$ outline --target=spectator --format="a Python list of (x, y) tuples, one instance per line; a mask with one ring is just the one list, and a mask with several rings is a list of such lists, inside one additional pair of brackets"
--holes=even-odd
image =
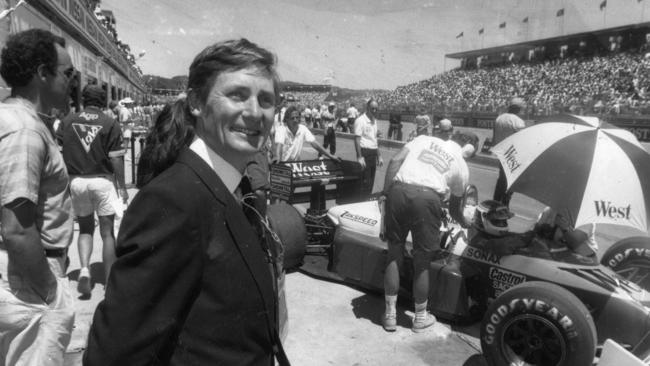
[[(525, 123), (519, 116), (519, 115), (525, 107), (525, 103), (523, 99), (516, 97), (511, 100), (511, 102), (507, 112), (498, 116), (494, 124), (493, 133), (493, 144), (495, 145), (499, 143), (509, 136), (526, 127)], [(508, 206), (510, 198), (512, 194), (507, 192), (507, 182), (503, 166), (500, 165), (499, 169), (499, 173), (494, 192), (493, 199), (507, 206)]]
[(118, 120), (122, 125), (123, 126), (128, 125), (129, 122), (131, 122), (131, 117), (132, 113), (130, 112), (128, 108), (121, 103), (117, 103), (116, 108), (115, 106), (114, 113), (118, 116)]
[(356, 119), (354, 127), (356, 156), (363, 169), (363, 174), (362, 193), (364, 197), (370, 196), (373, 189), (377, 165), (382, 166), (383, 161), (378, 148), (377, 133), (378, 135), (378, 127), (376, 119), (376, 114), (378, 110), (378, 104), (374, 99), (370, 99), (366, 104), (366, 109), (365, 113)]
[(275, 155), (279, 157), (279, 162), (301, 160), (300, 156), (304, 142), (308, 142), (320, 155), (324, 155), (333, 160), (339, 161), (339, 158), (327, 152), (316, 140), (314, 136), (307, 127), (299, 123), (299, 113), (295, 107), (290, 106), (285, 115), (285, 125), (280, 128), (276, 133), (275, 139), (275, 144), (277, 151)]
[(469, 178), (469, 170), (462, 156), (460, 147), (453, 143), (448, 143), (436, 137), (418, 136), (413, 141), (408, 143), (391, 160), (387, 169), (383, 193), (386, 197), (385, 230), (388, 246), (387, 264), (384, 279), (385, 301), (385, 311), (382, 318), (382, 325), (386, 331), (396, 331), (396, 304), (400, 279), (400, 268), (403, 262), (405, 240), (410, 230), (413, 238), (413, 296), (415, 304), (415, 314), (412, 325), (413, 332), (420, 332), (436, 323), (435, 317), (427, 312), (427, 306), (429, 295), (429, 267), (434, 256), (439, 250), (442, 203), (445, 199), (450, 197), (449, 207), (452, 217), (460, 222), (464, 222), (461, 204), (463, 195)]
[(336, 138), (335, 127), (336, 113), (335, 111), (336, 105), (334, 102), (330, 102), (328, 106), (327, 110), (321, 113), (321, 117), (325, 130), (323, 146), (326, 150), (329, 147), (330, 152), (333, 156), (336, 152)]
[[(289, 365), (278, 335), (275, 266), (268, 266), (276, 258), (263, 249), (266, 242), (257, 235), (260, 222), (249, 202), (250, 182), (242, 177), (246, 164), (263, 146), (272, 126), (279, 87), (274, 55), (245, 39), (217, 43), (206, 48), (196, 56), (190, 67), (187, 98), (180, 100), (159, 114), (152, 133), (161, 134), (149, 140), (157, 142), (143, 157), (153, 178), (144, 184), (123, 218), (117, 245), (117, 258), (108, 281), (105, 300), (100, 303), (95, 313), (83, 365), (177, 364), (182, 365), (242, 364), (273, 365), (275, 356), (280, 365)], [(243, 201), (235, 198), (241, 193)]]
[(93, 248), (93, 235), (95, 230), (94, 215), (97, 214), (103, 246), (102, 254), (105, 279), (107, 279), (111, 266), (115, 259), (115, 245), (114, 226), (115, 214), (122, 215), (118, 195), (126, 205), (128, 198), (124, 176), (124, 152), (121, 129), (119, 123), (102, 112), (100, 108), (106, 104), (106, 92), (98, 85), (87, 85), (82, 92), (84, 108), (82, 112), (70, 115), (63, 120), (60, 135), (63, 142), (63, 156), (70, 178), (70, 189), (74, 211), (79, 224), (78, 248), (81, 267), (77, 290), (85, 297), (90, 297), (92, 286), (91, 274), (89, 270), (90, 258)]
[(72, 204), (68, 188), (68, 176), (63, 159), (52, 131), (53, 120), (47, 115), (52, 109), (67, 110), (70, 82), (75, 72), (63, 38), (41, 29), (31, 29), (9, 36), (0, 56), (0, 75), (11, 88), (11, 96), (0, 104), (0, 195), (3, 248), (0, 252), (0, 359), (2, 364), (21, 365), (63, 365), (65, 349), (69, 344), (74, 321), (74, 303), (66, 277), (68, 248), (73, 238)]

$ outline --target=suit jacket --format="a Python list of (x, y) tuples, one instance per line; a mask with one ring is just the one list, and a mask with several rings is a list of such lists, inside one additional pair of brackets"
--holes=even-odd
[(186, 148), (176, 162), (139, 191), (125, 214), (117, 242), (117, 259), (113, 266), (106, 288), (105, 299), (98, 305), (90, 332), (83, 365), (273, 365), (273, 349), (280, 345), (276, 325), (276, 309), (273, 280), (260, 239), (244, 214), (241, 207), (216, 174), (198, 155)]

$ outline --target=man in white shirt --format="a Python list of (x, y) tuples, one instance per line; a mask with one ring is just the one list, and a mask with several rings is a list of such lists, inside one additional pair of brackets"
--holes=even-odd
[(348, 130), (353, 133), (354, 126), (354, 122), (359, 115), (359, 111), (355, 107), (354, 103), (350, 103), (350, 107), (348, 108), (346, 112), (347, 118), (347, 122)]
[(287, 109), (285, 121), (285, 125), (280, 127), (276, 132), (275, 137), (275, 155), (280, 162), (289, 161), (294, 161), (301, 160), (301, 152), (305, 141), (310, 143), (313, 148), (319, 152), (319, 155), (324, 155), (331, 159), (339, 161), (341, 159), (326, 151), (316, 140), (314, 136), (308, 128), (300, 123), (300, 118), (298, 110), (292, 106)]
[(335, 122), (336, 116), (335, 111), (336, 105), (334, 102), (330, 102), (326, 111), (322, 112), (321, 115), (322, 122), (324, 126), (325, 132), (323, 146), (325, 148), (329, 148), (331, 154), (336, 154), (336, 143)]
[(464, 222), (461, 206), (463, 196), (469, 177), (469, 171), (462, 154), (460, 146), (452, 141), (444, 141), (438, 138), (423, 135), (406, 144), (391, 160), (387, 169), (383, 193), (386, 197), (385, 216), (385, 231), (388, 244), (388, 256), (384, 280), (386, 308), (382, 320), (382, 325), (386, 331), (396, 331), (396, 304), (399, 287), (399, 274), (402, 263), (406, 237), (410, 231), (413, 239), (413, 296), (415, 304), (415, 314), (412, 331), (421, 332), (435, 323), (435, 317), (427, 312), (427, 303), (429, 296), (429, 266), (432, 259), (440, 249), (440, 228), (442, 217), (442, 202), (449, 196), (449, 207), (451, 216), (460, 222)]
[(373, 189), (377, 165), (382, 166), (383, 162), (379, 152), (377, 138), (378, 128), (375, 115), (378, 110), (378, 104), (374, 99), (370, 99), (366, 105), (366, 112), (355, 120), (354, 126), (355, 142), (355, 147), (357, 158), (363, 169), (363, 184), (362, 193), (364, 197), (368, 197), (372, 192)]

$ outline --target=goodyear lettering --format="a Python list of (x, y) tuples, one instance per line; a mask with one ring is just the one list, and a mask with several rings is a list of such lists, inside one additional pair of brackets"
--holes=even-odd
[(522, 165), (518, 162), (517, 157), (517, 152), (513, 144), (506, 151), (504, 155), (506, 159), (507, 166), (510, 172), (514, 172)]
[(294, 176), (301, 177), (309, 177), (326, 176), (330, 175), (324, 162), (321, 161), (320, 165), (305, 165), (301, 162), (297, 163), (290, 163), (286, 164), (292, 168), (292, 172)]
[(596, 212), (597, 216), (608, 217), (612, 219), (624, 219), (629, 220), (631, 208), (631, 203), (626, 206), (618, 206), (612, 205), (611, 201), (605, 201), (601, 200), (599, 201), (594, 201), (596, 208)]
[(515, 311), (520, 312), (530, 312), (542, 315), (559, 325), (565, 332), (568, 338), (574, 338), (578, 336), (577, 330), (575, 329), (573, 320), (567, 315), (562, 313), (557, 307), (550, 305), (544, 301), (532, 298), (516, 298), (511, 300), (508, 304), (504, 304), (500, 306), (489, 315), (487, 324), (485, 326), (485, 335), (482, 337), (487, 344), (494, 344), (498, 327), (508, 315)]
[(487, 252), (477, 248), (468, 247), (466, 251), (464, 256), (471, 259), (475, 259), (480, 261), (487, 262), (499, 265), (501, 257), (493, 253)]
[(378, 221), (374, 219), (368, 218), (363, 216), (350, 213), (348, 212), (350, 211), (345, 211), (341, 216), (341, 217), (367, 225), (372, 226), (376, 225)]
[(495, 296), (498, 296), (504, 291), (511, 287), (524, 282), (526, 278), (525, 276), (501, 269), (495, 267), (491, 267), (489, 273), (489, 277), (492, 281), (492, 285), (495, 290)]
[(618, 253), (612, 258), (608, 261), (608, 266), (612, 268), (616, 268), (620, 264), (632, 255), (639, 257), (643, 257), (650, 258), (650, 250), (642, 248), (629, 248), (622, 252), (623, 253)]
[(95, 120), (99, 118), (99, 115), (92, 113), (83, 112), (78, 116), (88, 121)]

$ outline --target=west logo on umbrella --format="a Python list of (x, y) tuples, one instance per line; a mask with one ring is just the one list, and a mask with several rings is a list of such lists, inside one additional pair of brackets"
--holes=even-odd
[(619, 206), (619, 207), (612, 205), (610, 201), (605, 201), (601, 200), (599, 201), (594, 201), (596, 209), (596, 216), (608, 217), (614, 219), (625, 219), (629, 220), (630, 216), (631, 208), (631, 203), (626, 206)]
[(517, 153), (515, 148), (512, 144), (505, 152), (504, 156), (506, 160), (507, 166), (508, 168), (511, 173), (521, 166), (517, 159)]

